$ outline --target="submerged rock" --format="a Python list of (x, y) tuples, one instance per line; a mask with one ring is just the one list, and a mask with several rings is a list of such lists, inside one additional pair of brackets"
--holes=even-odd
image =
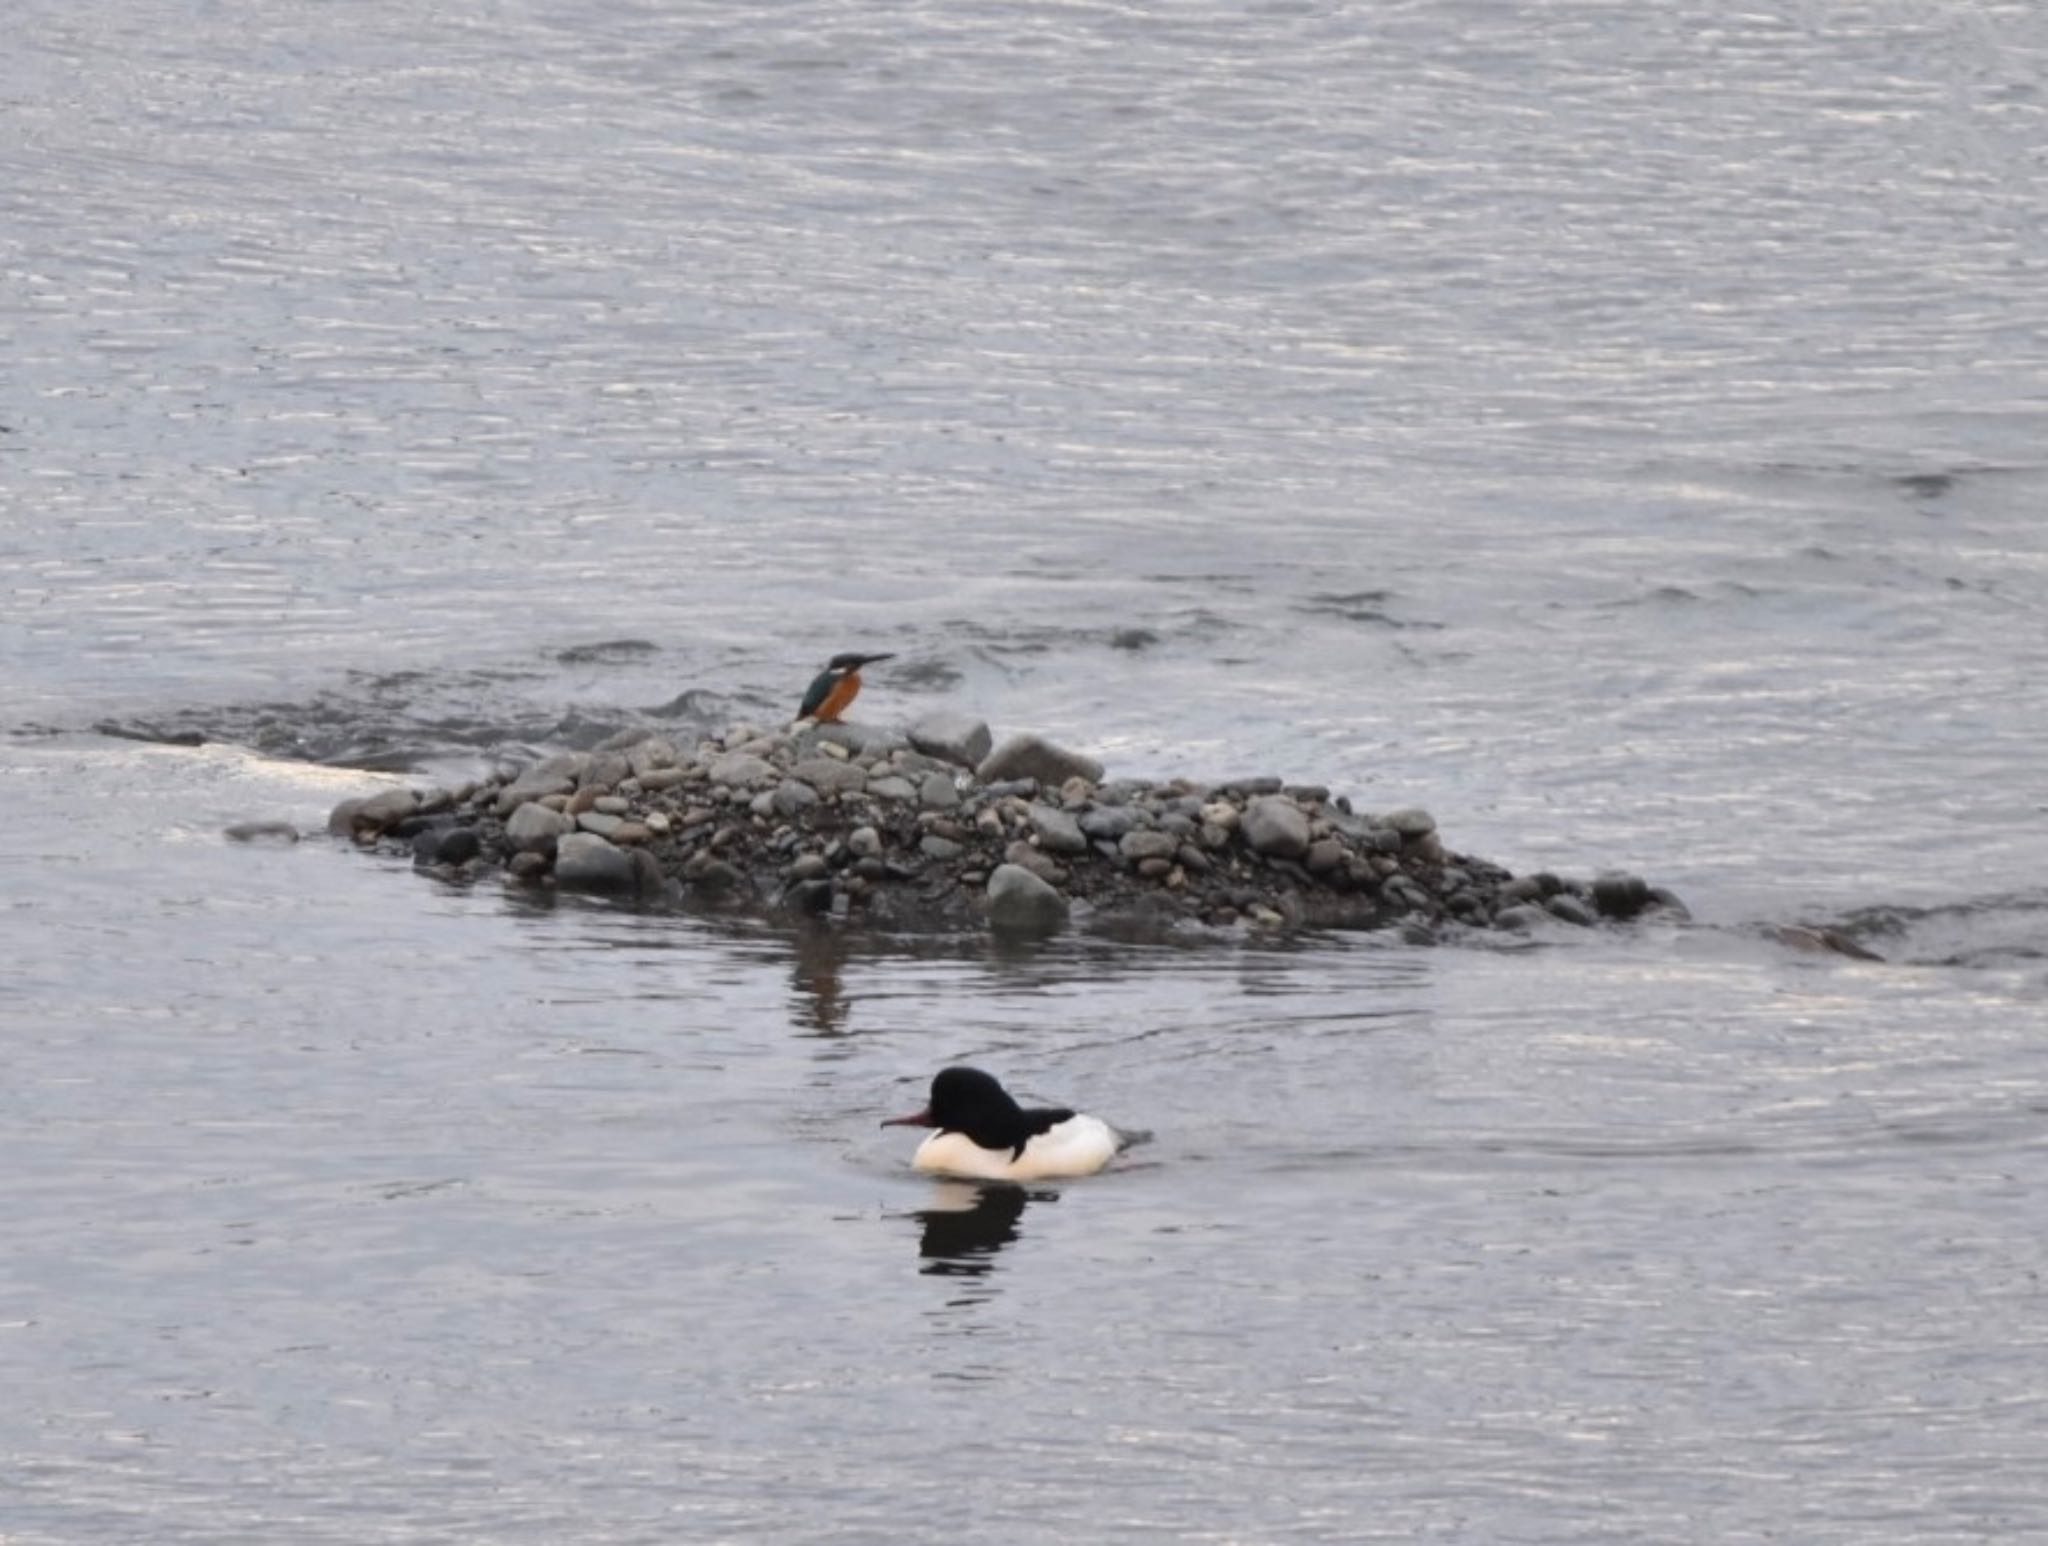
[(986, 886), (991, 927), (1008, 932), (1052, 932), (1063, 926), (1070, 911), (1065, 898), (1046, 880), (1019, 865), (1002, 864), (992, 873)]

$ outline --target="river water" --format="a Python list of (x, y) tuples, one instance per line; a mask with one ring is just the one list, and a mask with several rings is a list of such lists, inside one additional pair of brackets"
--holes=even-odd
[[(1727, 8), (1545, 0), (1306, 6), (516, 0), (445, 5), (19, 0), (0, 67), (0, 951), (0, 1172), (0, 1541), (69, 1542), (2010, 1541), (2048, 1536), (2048, 795), (2040, 682), (2048, 678), (2048, 24), (2036, 6), (1973, 0)], [(947, 705), (1073, 742), (1127, 774), (1277, 774), (1436, 814), (1452, 846), (1521, 868), (1634, 868), (1686, 897), (1697, 924), (1421, 949), (1376, 936), (1182, 948), (1075, 936), (1032, 949), (790, 931), (445, 887), (327, 844), (230, 845), (228, 822), (321, 817), (390, 769), (429, 779), (642, 722), (673, 731), (784, 714), (826, 655), (892, 647), (857, 713), (884, 722)], [(1068, 1187), (984, 1194), (915, 1178), (891, 1115), (945, 1062), (965, 1059), (1142, 1135), (1116, 1170)], [(1805, 954), (1770, 935), (1787, 922), (1843, 928), (1884, 959)]]

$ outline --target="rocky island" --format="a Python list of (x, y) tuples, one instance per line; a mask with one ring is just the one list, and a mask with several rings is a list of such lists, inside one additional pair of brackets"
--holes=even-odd
[(1424, 809), (1363, 813), (1325, 788), (1258, 776), (1209, 782), (1108, 779), (1099, 761), (1028, 734), (995, 744), (986, 723), (965, 715), (938, 712), (900, 731), (849, 723), (799, 724), (781, 731), (744, 723), (686, 747), (647, 728), (623, 732), (587, 751), (568, 751), (452, 789), (389, 788), (336, 806), (328, 828), (364, 847), (403, 846), (419, 868), (460, 878), (500, 872), (514, 885), (852, 920), (877, 928), (1054, 932), (1072, 921), (1234, 929), (1401, 928), (1418, 939), (1451, 928), (1528, 930), (1551, 920), (1582, 927), (1657, 912), (1684, 917), (1679, 899), (1635, 876), (1608, 874), (1587, 882), (1524, 874), (1448, 850)]

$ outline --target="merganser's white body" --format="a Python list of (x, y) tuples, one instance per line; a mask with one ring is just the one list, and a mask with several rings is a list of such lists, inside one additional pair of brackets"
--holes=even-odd
[(1079, 1113), (1026, 1140), (1021, 1156), (1012, 1149), (995, 1150), (982, 1147), (963, 1133), (952, 1131), (933, 1132), (920, 1144), (911, 1161), (916, 1169), (936, 1174), (972, 1179), (1020, 1182), (1086, 1176), (1102, 1170), (1116, 1154), (1119, 1144), (1117, 1133), (1099, 1118)]
[(923, 1110), (882, 1124), (933, 1128), (912, 1157), (915, 1168), (930, 1173), (976, 1180), (1022, 1182), (1092, 1175), (1108, 1164), (1122, 1144), (1118, 1134), (1103, 1120), (1062, 1108), (1022, 1109), (988, 1073), (958, 1066), (942, 1070), (932, 1081), (930, 1104)]

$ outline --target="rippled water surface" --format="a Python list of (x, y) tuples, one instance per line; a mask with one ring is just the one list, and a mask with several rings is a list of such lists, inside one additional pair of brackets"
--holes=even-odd
[[(2031, 4), (1624, 6), (1584, 0), (1261, 7), (1044, 4), (25, 4), (0, 67), (0, 951), (0, 1160), (9, 1205), (0, 1272), (0, 1539), (13, 1542), (898, 1540), (2013, 1541), (2048, 1535), (2048, 1387), (2039, 1203), (2048, 1174), (2048, 852), (2040, 683), (2048, 673), (2047, 23)], [(230, 846), (220, 828), (255, 815), (311, 826), (373, 766), (440, 774), (645, 721), (676, 730), (783, 713), (825, 655), (894, 647), (860, 711), (886, 721), (945, 704), (1087, 745), (1122, 773), (1281, 774), (1436, 813), (1454, 845), (1523, 868), (1633, 867), (1685, 895), (1698, 926), (1421, 951), (1381, 937), (1183, 948), (1076, 937), (1029, 951), (788, 931), (448, 889), (328, 845)], [(1146, 1135), (1112, 1174), (1057, 1189), (982, 1193), (914, 1178), (887, 1115), (953, 1058)], [(1786, 922), (1843, 927), (1883, 960), (1804, 954), (1767, 933)]]

